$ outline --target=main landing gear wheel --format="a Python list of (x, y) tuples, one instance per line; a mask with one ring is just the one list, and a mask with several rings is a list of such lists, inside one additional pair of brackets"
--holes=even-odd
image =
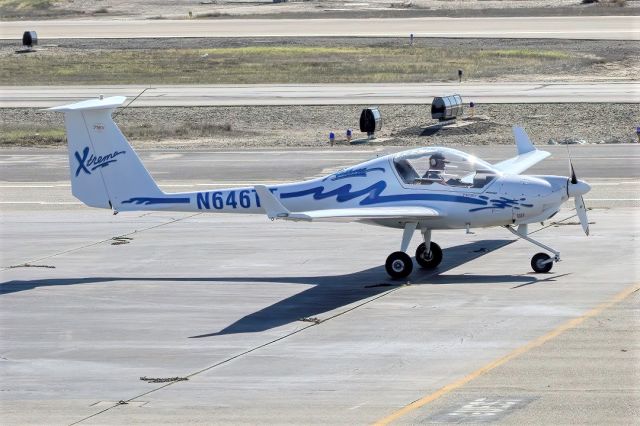
[(551, 270), (553, 265), (553, 261), (550, 261), (551, 257), (545, 253), (537, 253), (532, 257), (531, 261), (531, 265), (534, 271), (538, 273), (546, 273)]
[(403, 252), (399, 251), (393, 253), (389, 255), (386, 261), (385, 266), (387, 273), (393, 278), (405, 278), (412, 272), (413, 268), (413, 264), (410, 256)]
[(437, 267), (441, 263), (443, 255), (442, 256), (442, 251), (439, 245), (431, 241), (430, 246), (430, 252), (427, 256), (425, 243), (421, 243), (418, 247), (416, 251), (416, 260), (421, 267), (427, 269), (432, 269)]

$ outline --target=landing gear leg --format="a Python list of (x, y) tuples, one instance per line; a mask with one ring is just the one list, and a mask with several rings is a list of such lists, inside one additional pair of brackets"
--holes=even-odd
[(554, 254), (554, 258), (551, 257), (545, 253), (538, 253), (533, 256), (531, 260), (531, 265), (533, 270), (538, 273), (545, 273), (551, 270), (554, 262), (560, 262), (560, 252), (557, 251), (535, 240), (527, 235), (527, 225), (520, 225), (517, 230), (510, 226), (505, 226), (509, 231), (518, 237), (523, 239)]
[(437, 267), (442, 262), (442, 251), (439, 245), (431, 241), (431, 229), (422, 229), (422, 233), (424, 242), (419, 245), (416, 251), (416, 260), (421, 267), (427, 269), (432, 269)]
[(405, 278), (413, 271), (413, 264), (411, 258), (405, 253), (409, 245), (414, 232), (417, 226), (417, 223), (407, 223), (405, 226), (400, 251), (395, 252), (388, 256), (385, 264), (385, 268), (388, 274), (393, 278)]

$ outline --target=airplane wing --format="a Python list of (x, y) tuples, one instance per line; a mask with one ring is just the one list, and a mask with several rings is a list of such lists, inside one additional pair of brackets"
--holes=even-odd
[(519, 174), (546, 158), (551, 155), (549, 152), (536, 149), (530, 140), (524, 129), (520, 127), (514, 126), (513, 131), (517, 148), (518, 154), (517, 156), (498, 163), (494, 164), (493, 167), (507, 174)]
[(290, 212), (271, 192), (265, 185), (256, 185), (255, 188), (267, 215), (271, 219), (280, 219), (298, 221), (318, 221), (341, 222), (352, 222), (382, 219), (397, 219), (413, 221), (428, 218), (433, 218), (441, 216), (439, 212), (433, 209), (427, 207), (411, 206), (391, 206), (336, 209), (317, 210), (298, 212)]

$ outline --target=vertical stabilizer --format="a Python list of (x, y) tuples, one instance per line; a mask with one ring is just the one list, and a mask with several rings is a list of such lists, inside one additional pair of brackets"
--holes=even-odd
[(526, 132), (522, 127), (517, 126), (513, 126), (513, 132), (518, 153), (520, 155), (536, 150), (535, 146), (534, 146)]
[(127, 99), (121, 95), (107, 98), (90, 100), (54, 108), (50, 110), (64, 112), (65, 125), (67, 134), (72, 190), (73, 195), (88, 206), (118, 210), (124, 201), (136, 196), (156, 197), (164, 195), (158, 187), (112, 118), (112, 112)]

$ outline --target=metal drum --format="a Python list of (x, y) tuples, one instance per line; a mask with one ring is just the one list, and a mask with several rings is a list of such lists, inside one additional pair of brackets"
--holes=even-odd
[(452, 96), (439, 97), (435, 97), (432, 103), (431, 110), (432, 119), (437, 119), (441, 121), (452, 120), (463, 114), (463, 109), (462, 98), (458, 95), (450, 95)]
[(367, 108), (362, 111), (360, 118), (360, 128), (361, 132), (365, 132), (370, 136), (374, 134), (381, 129), (382, 124), (382, 120), (381, 115), (378, 109), (373, 107), (371, 108)]

